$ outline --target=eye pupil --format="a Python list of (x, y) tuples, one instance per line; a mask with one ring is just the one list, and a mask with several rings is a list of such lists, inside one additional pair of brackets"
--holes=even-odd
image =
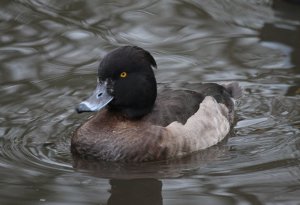
[(120, 77), (124, 78), (128, 75), (127, 74), (126, 72), (122, 72), (120, 75)]

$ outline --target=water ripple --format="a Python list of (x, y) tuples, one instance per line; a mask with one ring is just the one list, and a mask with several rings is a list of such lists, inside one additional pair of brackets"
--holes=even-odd
[[(164, 198), (164, 203), (198, 204), (200, 200), (211, 204), (275, 204), (283, 201), (289, 203), (298, 202), (300, 140), (299, 79), (299, 13), (296, 5), (283, 1), (256, 0), (252, 1), (138, 1), (130, 0), (117, 2), (107, 1), (43, 1), (37, 0), (25, 1), (1, 1), (0, 14), (0, 28), (2, 32), (0, 38), (0, 73), (0, 167), (1, 202), (8, 204), (19, 201), (29, 204), (44, 202), (54, 203), (65, 202), (87, 204), (98, 202), (105, 205), (107, 198), (114, 199), (116, 193), (126, 193), (129, 188), (119, 191), (116, 187), (133, 187), (143, 185), (154, 186), (153, 193), (158, 193), (158, 200)], [(110, 163), (92, 163), (88, 161), (74, 161), (69, 150), (71, 132), (88, 118), (89, 114), (78, 116), (74, 111), (74, 106), (94, 88), (96, 80), (96, 70), (100, 61), (107, 52), (118, 46), (127, 44), (142, 46), (153, 54), (158, 64), (158, 68), (155, 72), (160, 86), (164, 84), (189, 85), (206, 81), (231, 80), (240, 81), (246, 93), (237, 103), (236, 126), (226, 141), (219, 145), (189, 157), (172, 161), (151, 163), (140, 165), (129, 165)], [(151, 176), (157, 179), (142, 180)], [(106, 191), (111, 188), (111, 195)]]

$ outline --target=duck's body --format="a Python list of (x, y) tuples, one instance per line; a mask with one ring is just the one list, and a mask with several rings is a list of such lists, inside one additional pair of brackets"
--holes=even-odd
[[(127, 99), (125, 103), (121, 101), (117, 94), (118, 85), (119, 79), (113, 79), (113, 86), (104, 85), (113, 89), (112, 95), (113, 100), (109, 97), (108, 103), (103, 103), (106, 108), (101, 110), (78, 129), (72, 137), (71, 146), (71, 150), (74, 155), (86, 158), (94, 158), (109, 161), (115, 161), (140, 162), (147, 161), (162, 160), (184, 155), (190, 153), (206, 148), (215, 144), (222, 140), (228, 133), (233, 122), (234, 102), (232, 97), (238, 97), (241, 91), (237, 83), (230, 84), (225, 87), (214, 83), (201, 84), (195, 91), (189, 90), (183, 90), (163, 89), (159, 90), (156, 99), (156, 86), (154, 91), (150, 91), (155, 98), (148, 98), (144, 101), (140, 96), (148, 92), (146, 82), (144, 82), (139, 86), (144, 86), (141, 93), (135, 96), (135, 101), (140, 101), (141, 103), (132, 105)], [(149, 68), (152, 65), (156, 66), (154, 59), (148, 52), (136, 47), (121, 47), (131, 54), (127, 56), (127, 60), (138, 52), (144, 59), (149, 60)], [(78, 109), (79, 112), (84, 111), (90, 111), (88, 107), (92, 107), (89, 102), (84, 102)], [(132, 93), (121, 93), (122, 98), (132, 98)], [(136, 74), (130, 70), (126, 70), (126, 77)], [(107, 56), (111, 58), (120, 53), (120, 49), (110, 56)], [(129, 80), (122, 88), (127, 86), (131, 89)], [(106, 69), (100, 66), (99, 73)], [(139, 85), (135, 78), (134, 85)], [(124, 66), (128, 68), (128, 63), (120, 66)], [(101, 98), (107, 94), (101, 93)], [(153, 101), (153, 103), (148, 104), (149, 101)], [(104, 61), (104, 65), (108, 63)]]

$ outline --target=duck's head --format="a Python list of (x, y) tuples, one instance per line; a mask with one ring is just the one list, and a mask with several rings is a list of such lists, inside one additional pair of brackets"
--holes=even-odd
[(112, 111), (119, 112), (124, 116), (128, 118), (138, 118), (144, 116), (152, 110), (157, 94), (157, 88), (154, 73), (152, 67), (156, 67), (156, 62), (150, 53), (141, 48), (134, 46), (124, 46), (113, 51), (106, 55), (100, 64), (98, 70), (98, 80), (96, 89), (88, 99), (80, 103), (76, 109), (78, 113), (98, 111), (107, 106)]

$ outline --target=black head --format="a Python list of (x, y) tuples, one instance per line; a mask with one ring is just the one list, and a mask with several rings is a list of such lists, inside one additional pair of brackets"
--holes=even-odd
[(98, 70), (98, 76), (99, 80), (96, 91), (93, 94), (89, 99), (81, 103), (77, 109), (78, 112), (91, 111), (96, 111), (107, 105), (111, 111), (119, 112), (129, 118), (138, 118), (143, 116), (152, 110), (157, 94), (156, 81), (152, 67), (156, 67), (156, 62), (150, 53), (141, 48), (134, 46), (123, 46), (107, 54), (100, 64)]

